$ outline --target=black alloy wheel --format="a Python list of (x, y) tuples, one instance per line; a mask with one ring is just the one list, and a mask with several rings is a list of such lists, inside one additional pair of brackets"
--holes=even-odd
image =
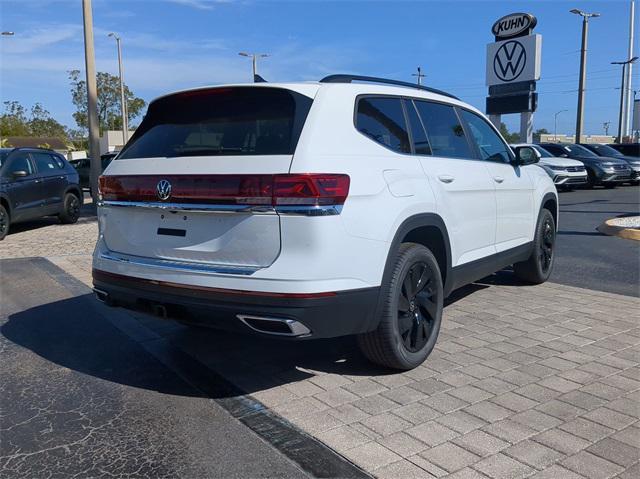
[(64, 200), (64, 205), (62, 213), (59, 214), (59, 218), (62, 223), (67, 224), (75, 223), (79, 219), (80, 213), (80, 200), (75, 194), (71, 193), (66, 193)]
[(539, 246), (539, 255), (540, 267), (544, 275), (548, 273), (552, 264), (553, 256), (553, 251), (555, 240), (555, 228), (552, 217), (549, 216), (544, 218), (542, 226), (542, 237)]
[(357, 336), (358, 344), (362, 352), (370, 361), (383, 366), (403, 370), (413, 369), (425, 361), (435, 346), (438, 336), (442, 318), (444, 293), (443, 280), (438, 261), (431, 251), (423, 245), (409, 242), (400, 245), (396, 254), (390, 257), (390, 262), (383, 278), (380, 293), (380, 301), (377, 313), (378, 324), (375, 330)]
[(398, 301), (397, 319), (398, 323), (398, 330), (405, 348), (410, 352), (419, 352), (424, 346), (430, 337), (438, 308), (436, 294), (433, 288), (432, 279), (433, 273), (425, 262), (417, 262), (410, 267), (403, 280)]
[(0, 205), (0, 240), (3, 240), (6, 236), (8, 234), (10, 223), (9, 215), (5, 209), (4, 206)]

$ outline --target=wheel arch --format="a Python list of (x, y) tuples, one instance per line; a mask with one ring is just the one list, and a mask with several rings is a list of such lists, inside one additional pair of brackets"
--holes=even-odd
[(12, 212), (10, 203), (9, 199), (6, 195), (2, 194), (4, 195), (0, 195), (0, 204), (2, 204), (7, 212), (7, 215), (8, 213), (10, 220), (12, 216)]
[(73, 185), (69, 185), (65, 190), (64, 195), (68, 194), (66, 193), (71, 193), (76, 195), (81, 202), (82, 202), (83, 196), (81, 188), (78, 185), (74, 184)]
[[(544, 194), (541, 202), (538, 214), (538, 219), (544, 208), (550, 211), (553, 217), (556, 228), (556, 230), (558, 229), (559, 209), (559, 204), (557, 195), (551, 192)], [(537, 218), (536, 223), (537, 225)]]
[(445, 298), (449, 291), (451, 276), (451, 247), (447, 228), (442, 218), (434, 213), (421, 213), (409, 217), (403, 221), (397, 229), (389, 248), (382, 278), (379, 298), (375, 317), (378, 318), (384, 301), (382, 291), (389, 282), (392, 274), (395, 255), (402, 243), (411, 242), (421, 244), (430, 249), (438, 262), (441, 271), (445, 294)]

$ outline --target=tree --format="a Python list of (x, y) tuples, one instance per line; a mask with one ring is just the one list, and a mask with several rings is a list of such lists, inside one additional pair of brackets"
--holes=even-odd
[(543, 128), (536, 130), (533, 134), (533, 140), (535, 143), (539, 143), (541, 140), (541, 135), (545, 134), (549, 134), (548, 130), (544, 128)]
[(55, 137), (67, 141), (68, 135), (66, 128), (52, 117), (48, 111), (39, 103), (33, 104), (28, 116), (25, 109), (18, 101), (4, 101), (5, 110), (0, 117), (0, 135), (4, 137), (9, 136), (16, 136)]
[(515, 143), (519, 141), (520, 141), (520, 135), (517, 133), (510, 133), (508, 130), (507, 126), (503, 123), (501, 121), (500, 125), (500, 129), (499, 130), (504, 139), (509, 143)]
[[(99, 127), (101, 131), (112, 129), (122, 129), (122, 119), (120, 97), (120, 88), (119, 77), (103, 72), (97, 72), (98, 113)], [(84, 131), (88, 129), (87, 99), (86, 80), (81, 79), (81, 71), (72, 69), (69, 73), (72, 101), (77, 110), (73, 115), (78, 127)], [(133, 92), (124, 84), (125, 98), (127, 106), (127, 115), (129, 122), (137, 117), (146, 105), (144, 100), (135, 96)]]

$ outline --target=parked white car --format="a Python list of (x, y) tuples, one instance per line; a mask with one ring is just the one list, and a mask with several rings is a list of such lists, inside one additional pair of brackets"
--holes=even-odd
[(163, 96), (152, 102), (140, 127), (100, 179), (99, 236), (93, 259), (93, 280), (97, 297), (108, 304), (149, 310), (184, 322), (298, 339), (357, 335), (362, 352), (375, 363), (406, 370), (420, 365), (434, 348), (440, 327), (444, 298), (455, 289), (513, 264), (516, 276), (533, 284), (547, 280), (553, 265), (558, 209), (557, 191), (547, 174), (534, 164), (538, 158), (530, 147), (513, 152), (482, 113), (451, 95), (428, 88), (390, 80), (336, 74), (314, 83), (228, 85), (198, 88)]
[(585, 164), (578, 160), (567, 158), (557, 157), (539, 145), (522, 143), (520, 144), (511, 144), (512, 148), (517, 149), (521, 147), (527, 147), (532, 148), (539, 154), (540, 158), (538, 164), (544, 168), (552, 179), (557, 187), (563, 189), (570, 189), (574, 187), (587, 184), (588, 180), (588, 176)]

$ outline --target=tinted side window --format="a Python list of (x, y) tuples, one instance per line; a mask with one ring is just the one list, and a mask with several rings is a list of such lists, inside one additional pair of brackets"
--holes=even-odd
[(39, 173), (45, 175), (51, 174), (55, 174), (59, 167), (54, 158), (51, 154), (45, 153), (35, 152), (31, 154), (33, 159), (34, 159)]
[(356, 126), (359, 131), (373, 140), (395, 151), (405, 153), (410, 153), (411, 151), (401, 100), (400, 98), (389, 98), (383, 97), (377, 98), (368, 97), (358, 100)]
[(563, 150), (561, 146), (545, 144), (544, 147), (545, 149), (554, 155), (559, 156), (563, 154), (567, 155), (567, 152)]
[(413, 143), (415, 154), (422, 155), (431, 155), (431, 150), (427, 136), (421, 121), (411, 100), (407, 100), (405, 103), (408, 119), (411, 130)]
[(18, 152), (10, 156), (8, 160), (7, 170), (4, 176), (11, 177), (12, 173), (18, 171), (26, 171), (30, 175), (34, 173), (34, 170), (31, 161), (30, 161), (27, 153)]
[(511, 153), (509, 148), (506, 144), (489, 124), (486, 120), (475, 114), (462, 109), (462, 115), (468, 126), (472, 136), (477, 146), (483, 160), (502, 162), (509, 162), (511, 159)]
[(415, 103), (428, 135), (433, 156), (437, 156), (457, 158), (474, 158), (465, 135), (463, 127), (453, 107), (446, 105), (424, 101), (415, 101)]

